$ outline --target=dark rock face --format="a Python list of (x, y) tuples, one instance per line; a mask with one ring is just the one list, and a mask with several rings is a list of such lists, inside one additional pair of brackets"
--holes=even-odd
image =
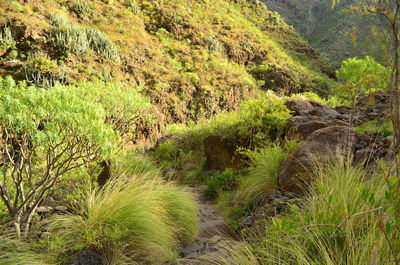
[(77, 254), (69, 261), (64, 265), (106, 265), (106, 261), (105, 258), (95, 251), (91, 250), (83, 250)]
[(213, 170), (223, 171), (228, 168), (238, 169), (242, 167), (242, 160), (240, 155), (236, 151), (239, 145), (234, 139), (227, 138), (223, 136), (219, 135), (209, 135), (204, 141), (204, 148), (206, 156), (207, 165), (209, 169), (215, 169)]
[(355, 134), (353, 130), (345, 126), (332, 126), (330, 127), (322, 128), (312, 133), (300, 147), (286, 159), (283, 162), (280, 168), (278, 176), (278, 182), (281, 189), (285, 191), (301, 194), (305, 191), (312, 180), (313, 176), (311, 172), (315, 163), (330, 159), (344, 159), (349, 152), (351, 152), (355, 143)]

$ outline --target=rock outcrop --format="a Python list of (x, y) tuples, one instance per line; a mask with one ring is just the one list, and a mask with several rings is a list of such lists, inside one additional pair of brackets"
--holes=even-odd
[[(313, 178), (312, 170), (315, 164), (323, 161), (327, 159), (333, 159), (340, 160), (349, 157), (356, 163), (360, 163), (367, 167), (373, 165), (378, 161), (388, 155), (388, 151), (390, 147), (390, 141), (380, 133), (365, 134), (355, 133), (353, 129), (349, 126), (349, 121), (351, 108), (344, 106), (339, 106), (334, 109), (322, 104), (313, 101), (297, 100), (290, 100), (285, 105), (293, 112), (293, 116), (289, 120), (286, 129), (286, 136), (289, 140), (294, 139), (306, 140), (303, 144), (282, 163), (279, 173), (278, 180), (281, 189), (285, 191), (301, 194), (310, 186)], [(381, 93), (378, 93), (361, 97), (357, 106), (353, 121), (353, 127), (372, 120), (376, 120), (381, 121), (387, 118), (388, 110), (388, 95)]]
[(352, 150), (355, 143), (355, 134), (353, 130), (345, 126), (331, 126), (317, 130), (310, 135), (307, 139), (294, 153), (290, 154), (288, 158), (284, 160), (280, 168), (278, 178), (279, 185), (282, 190), (295, 193), (304, 193), (312, 180), (313, 176), (312, 172), (313, 168), (316, 164), (330, 159), (345, 159), (347, 154), (352, 154)]

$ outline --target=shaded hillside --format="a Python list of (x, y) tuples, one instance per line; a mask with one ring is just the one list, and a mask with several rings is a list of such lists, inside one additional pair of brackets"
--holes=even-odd
[(58, 84), (73, 84), (80, 80), (100, 79), (109, 82), (121, 81), (136, 86), (141, 86), (142, 90), (156, 107), (154, 115), (160, 125), (172, 122), (184, 122), (210, 116), (223, 110), (232, 110), (237, 108), (241, 100), (261, 88), (275, 89), (287, 93), (328, 88), (330, 80), (321, 72), (328, 72), (320, 62), (316, 53), (296, 32), (262, 4), (255, 4), (242, 0), (207, 1), (181, 0), (156, 1), (128, 0), (115, 1), (51, 0), (7, 1), (1, 0), (0, 11), (3, 15), (0, 19), (0, 75), (11, 75), (15, 78), (46, 87)]
[(342, 1), (333, 10), (330, 1), (308, 0), (285, 1), (283, 0), (263, 0), (268, 6), (272, 10), (279, 12), (285, 19), (288, 24), (292, 25), (309, 41), (312, 46), (332, 60), (335, 65), (339, 65), (341, 61), (349, 57), (370, 55), (373, 54), (379, 58), (384, 55), (380, 49), (377, 41), (374, 41), (373, 35), (377, 36), (378, 33), (373, 34), (373, 23), (371, 18), (361, 18), (355, 14), (351, 14), (345, 11), (348, 6), (356, 1)]

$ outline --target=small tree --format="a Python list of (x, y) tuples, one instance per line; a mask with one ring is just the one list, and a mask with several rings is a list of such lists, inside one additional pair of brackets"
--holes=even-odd
[[(140, 87), (132, 86), (120, 83), (106, 83), (98, 80), (93, 82), (82, 82), (77, 84), (77, 86), (69, 86), (68, 89), (89, 100), (100, 103), (106, 112), (106, 118), (105, 122), (113, 127), (113, 128), (125, 142), (129, 142), (135, 138), (136, 126), (139, 122), (149, 121), (150, 117), (147, 112), (151, 106), (150, 102), (140, 92)], [(97, 179), (98, 184), (103, 186), (110, 177), (111, 171), (111, 160), (104, 160), (99, 163), (102, 170)]]
[[(362, 16), (372, 15), (377, 17), (377, 19), (382, 19), (386, 22), (385, 27), (380, 30), (389, 32), (391, 37), (391, 46), (389, 49), (391, 56), (389, 64), (391, 68), (391, 74), (390, 83), (388, 91), (390, 92), (391, 100), (391, 118), (394, 130), (393, 151), (396, 155), (400, 150), (400, 99), (399, 93), (400, 77), (400, 1), (396, 0), (357, 0), (355, 5), (350, 8)], [(396, 174), (400, 179), (400, 166), (398, 163), (398, 159), (396, 159)], [(332, 0), (333, 6), (341, 0)]]
[(356, 108), (357, 98), (363, 94), (378, 91), (386, 91), (389, 84), (388, 80), (390, 80), (390, 69), (383, 66), (370, 57), (366, 56), (364, 59), (352, 58), (343, 61), (341, 68), (336, 72), (337, 76), (343, 83), (339, 88), (343, 95), (351, 101), (352, 112), (351, 113), (349, 122), (352, 126)]
[(27, 236), (30, 228), (30, 224), (38, 206), (42, 203), (46, 195), (62, 175), (95, 160), (108, 158), (115, 150), (115, 144), (118, 137), (111, 126), (105, 123), (106, 113), (100, 104), (86, 100), (70, 90), (61, 87), (48, 90), (32, 87), (28, 87), (23, 83), (16, 84), (11, 78), (0, 79), (0, 135), (1, 139), (0, 186), (0, 197), (6, 207), (10, 218), (15, 228), (18, 237)]

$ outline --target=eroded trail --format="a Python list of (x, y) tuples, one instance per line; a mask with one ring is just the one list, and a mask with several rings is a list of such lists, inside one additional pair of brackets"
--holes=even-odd
[(226, 221), (215, 203), (204, 195), (205, 186), (190, 187), (190, 190), (198, 196), (200, 211), (200, 232), (196, 240), (191, 244), (183, 248), (180, 252), (181, 257), (170, 265), (195, 265), (206, 264), (208, 263), (201, 258), (207, 255), (219, 255), (223, 256), (223, 246), (225, 241), (234, 239), (234, 234), (228, 226)]

